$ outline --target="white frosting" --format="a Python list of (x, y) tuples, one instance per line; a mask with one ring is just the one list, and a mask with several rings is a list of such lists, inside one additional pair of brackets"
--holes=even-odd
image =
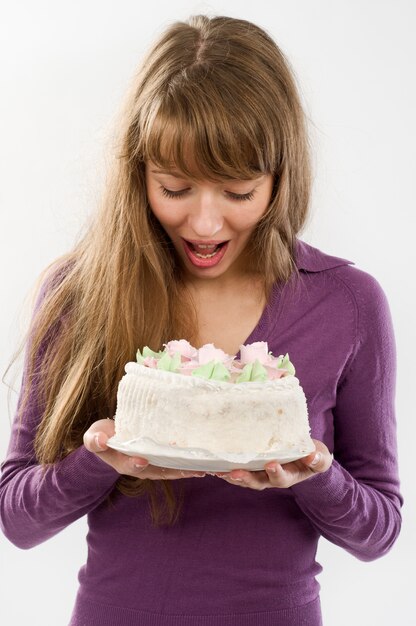
[(294, 376), (260, 382), (231, 383), (211, 380), (150, 368), (131, 361), (124, 366), (126, 372), (119, 384), (117, 396), (117, 408), (115, 418), (115, 438), (120, 442), (125, 442), (141, 437), (148, 437), (161, 444), (189, 448), (202, 448), (216, 455), (253, 452), (260, 453), (296, 447), (311, 448), (306, 398), (298, 379)]

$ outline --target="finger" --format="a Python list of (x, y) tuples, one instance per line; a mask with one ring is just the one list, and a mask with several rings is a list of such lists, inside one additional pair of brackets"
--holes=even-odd
[(184, 470), (180, 470), (179, 472), (180, 474), (179, 478), (193, 478), (204, 477), (207, 473), (203, 471), (198, 472), (198, 471), (187, 470), (189, 471)]
[(107, 449), (106, 443), (108, 439), (114, 435), (115, 431), (114, 421), (108, 418), (106, 419), (98, 420), (91, 425), (88, 430), (84, 433), (83, 440), (85, 447), (92, 452), (101, 452)]
[(109, 438), (115, 434), (115, 423), (113, 419), (107, 418), (105, 419), (98, 420), (91, 424), (87, 432), (102, 432), (106, 433)]
[(157, 473), (159, 478), (165, 479), (177, 479), (197, 477), (203, 477), (207, 474), (205, 471), (189, 470), (170, 468), (163, 467), (159, 466), (152, 466)]
[(206, 472), (198, 472), (190, 470), (180, 470), (155, 466), (150, 464), (144, 459), (136, 457), (129, 458), (129, 463), (128, 473), (135, 476), (138, 475), (141, 479), (160, 480), (172, 480), (184, 478), (199, 477), (204, 477)]
[(328, 470), (332, 463), (332, 456), (329, 452), (325, 453), (325, 452), (318, 451), (312, 455), (312, 458), (305, 458), (301, 460), (303, 464), (315, 473), (320, 473), (324, 472)]
[(91, 452), (98, 453), (108, 450), (106, 443), (110, 437), (104, 432), (96, 432), (88, 430), (84, 435), (84, 444), (87, 449)]
[(269, 486), (270, 486), (267, 474), (263, 471), (257, 471), (253, 472), (242, 470), (238, 470), (223, 474), (218, 474), (218, 476), (231, 484), (234, 484), (239, 486), (251, 488), (257, 490), (262, 490)]
[(315, 444), (315, 451), (309, 455), (299, 460), (302, 465), (307, 467), (315, 473), (320, 473), (324, 472), (329, 468), (332, 463), (333, 458), (328, 449), (326, 445), (322, 442), (317, 440), (313, 440)]
[(294, 463), (288, 463), (283, 465), (275, 461), (265, 466), (265, 471), (267, 475), (270, 486), (278, 488), (287, 488), (297, 481), (299, 474), (299, 470)]
[[(144, 470), (150, 471), (155, 466), (150, 465), (148, 460), (141, 457), (128, 457), (126, 460), (126, 474), (135, 476), (143, 473)], [(142, 478), (146, 478), (148, 476), (139, 476)]]

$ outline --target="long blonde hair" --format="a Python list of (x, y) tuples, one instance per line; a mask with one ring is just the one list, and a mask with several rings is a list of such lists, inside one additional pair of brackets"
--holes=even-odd
[[(189, 177), (222, 180), (230, 178), (252, 178), (262, 173), (272, 173), (275, 181), (271, 202), (249, 241), (258, 274), (263, 277), (267, 298), (274, 282), (286, 282), (295, 270), (294, 242), (307, 217), (311, 177), (306, 123), (291, 68), (282, 51), (265, 31), (251, 22), (230, 17), (197, 15), (169, 26), (152, 47), (133, 79), (117, 125), (116, 151), (100, 206), (76, 246), (45, 269), (40, 278), (44, 288), (22, 347), (27, 344), (25, 382), (18, 411), (21, 418), (35, 384), (42, 413), (35, 440), (37, 462), (43, 465), (54, 463), (81, 445), (83, 434), (94, 421), (115, 414), (117, 387), (127, 361), (134, 360), (137, 348), (147, 345), (156, 351), (172, 338), (185, 338), (198, 345), (197, 319), (191, 295), (187, 291), (172, 244), (148, 205), (145, 182), (145, 164), (148, 159), (164, 167), (174, 164)], [(121, 475), (115, 486), (120, 493), (131, 496), (149, 494), (153, 524), (174, 524), (180, 512), (171, 481), (152, 481)], [(197, 168), (188, 166), (190, 153)], [(164, 497), (164, 507), (158, 497), (159, 491)]]

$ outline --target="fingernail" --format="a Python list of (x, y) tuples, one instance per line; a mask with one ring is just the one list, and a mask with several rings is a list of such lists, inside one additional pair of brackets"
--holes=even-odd
[(104, 450), (105, 448), (100, 444), (99, 439), (99, 435), (95, 435), (94, 440), (96, 445), (100, 450)]
[(148, 464), (148, 460), (141, 462), (137, 460), (132, 460), (131, 462), (136, 470), (141, 470), (146, 468)]
[(146, 467), (146, 466), (138, 464), (134, 464), (134, 466), (135, 470), (140, 472), (141, 471), (145, 469)]
[(277, 470), (275, 466), (270, 466), (265, 469), (269, 472), (276, 473)]
[(313, 466), (317, 465), (321, 459), (322, 456), (320, 452), (318, 452), (315, 456), (310, 465)]

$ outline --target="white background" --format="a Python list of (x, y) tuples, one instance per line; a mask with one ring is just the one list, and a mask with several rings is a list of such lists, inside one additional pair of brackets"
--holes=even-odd
[[(415, 288), (411, 269), (416, 260), (414, 249), (415, 81), (415, 3), (410, 0), (318, 0), (192, 3), (151, 1), (150, 6), (132, 0), (36, 1), (3, 4), (0, 46), (2, 96), (0, 100), (1, 209), (0, 242), (2, 281), (0, 372), (4, 373), (24, 329), (30, 310), (29, 294), (42, 268), (71, 247), (88, 213), (96, 207), (102, 186), (106, 152), (109, 148), (113, 121), (130, 79), (147, 48), (169, 23), (196, 13), (221, 14), (248, 19), (267, 29), (291, 60), (310, 122), (310, 131), (314, 149), (315, 176), (311, 219), (301, 238), (328, 253), (347, 258), (377, 278), (389, 298), (396, 334), (398, 357), (397, 409), (402, 488), (405, 497), (403, 532), (391, 552), (380, 560), (365, 564), (321, 539), (318, 556), (325, 569), (319, 577), (325, 626), (390, 626), (392, 622), (405, 626), (416, 623), (411, 593), (411, 563), (416, 552), (415, 525), (414, 449), (415, 445), (414, 376), (415, 325), (414, 310)], [(77, 571), (86, 558), (86, 519), (80, 520), (49, 541), (29, 551), (18, 550), (1, 535), (0, 622), (8, 626), (64, 626), (69, 620), (77, 587)], [(4, 459), (17, 395), (13, 393), (8, 407), (7, 385), (1, 384), (0, 457)], [(19, 391), (19, 372), (13, 383), (13, 370), (5, 379)]]

